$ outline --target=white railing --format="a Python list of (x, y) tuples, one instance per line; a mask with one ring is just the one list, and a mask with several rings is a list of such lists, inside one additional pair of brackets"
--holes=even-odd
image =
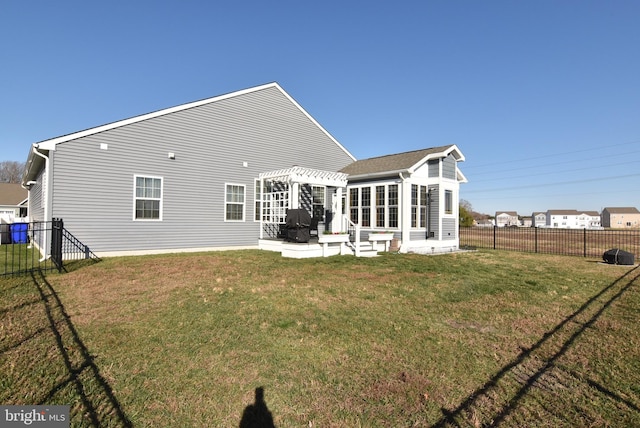
[(360, 256), (360, 225), (352, 222), (346, 215), (343, 215), (343, 220), (345, 227), (342, 228), (349, 233), (350, 239), (350, 243), (355, 252), (355, 256), (358, 257)]

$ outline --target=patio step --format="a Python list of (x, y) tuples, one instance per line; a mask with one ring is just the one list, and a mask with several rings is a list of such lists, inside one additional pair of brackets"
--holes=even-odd
[(359, 255), (359, 257), (376, 257), (378, 256), (378, 252), (375, 250), (362, 250), (361, 248)]

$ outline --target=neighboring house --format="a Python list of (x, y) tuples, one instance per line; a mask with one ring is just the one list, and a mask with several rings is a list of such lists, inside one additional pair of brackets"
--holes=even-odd
[(521, 220), (523, 228), (524, 227), (532, 227), (533, 221), (531, 216), (522, 216), (522, 220)]
[(27, 190), (17, 183), (0, 183), (0, 222), (8, 223), (12, 223), (16, 221), (22, 221), (27, 215), (27, 202), (28, 194)]
[(546, 213), (542, 212), (533, 212), (531, 218), (531, 226), (534, 227), (544, 227), (546, 224)]
[(517, 212), (513, 211), (500, 211), (496, 212), (495, 219), (495, 225), (498, 227), (520, 226), (520, 223)]
[[(64, 219), (65, 228), (99, 256), (241, 248), (269, 248), (265, 243), (280, 236), (287, 210), (291, 208), (306, 208), (319, 224), (318, 230), (346, 231), (342, 208), (355, 209), (350, 199), (341, 200), (353, 190), (372, 182), (370, 201), (359, 199), (360, 207), (368, 203), (384, 218), (370, 216), (369, 229), (379, 228), (395, 232), (405, 250), (424, 244), (429, 233), (431, 246), (457, 248), (458, 185), (465, 181), (456, 164), (465, 159), (454, 145), (419, 152), (419, 157), (410, 154), (396, 155), (404, 161), (375, 170), (357, 170), (368, 161), (354, 162), (355, 158), (275, 82), (158, 111), (33, 144), (22, 183), (29, 188), (29, 210), (32, 220)], [(421, 217), (413, 228), (412, 209), (423, 210), (425, 190), (431, 195), (429, 230)], [(419, 194), (413, 199), (414, 184)], [(365, 217), (358, 217), (364, 228)], [(385, 193), (374, 193), (383, 187)]]
[(602, 212), (602, 226), (608, 228), (623, 229), (636, 228), (640, 228), (640, 211), (634, 207), (605, 207)]
[(601, 229), (600, 214), (595, 211), (560, 210), (548, 210), (546, 214), (546, 227), (554, 228), (575, 229)]

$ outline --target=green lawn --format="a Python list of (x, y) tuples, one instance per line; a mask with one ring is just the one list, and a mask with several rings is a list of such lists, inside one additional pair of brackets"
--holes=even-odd
[(640, 310), (639, 268), (600, 264), (592, 259), (487, 251), (430, 256), (389, 254), (374, 258), (337, 257), (302, 260), (281, 258), (276, 252), (240, 251), (106, 259), (65, 274), (0, 279), (0, 404), (71, 404), (73, 426), (186, 427), (190, 426), (243, 427), (257, 388), (263, 388), (265, 401), (252, 407), (260, 417), (269, 412), (277, 427), (547, 426), (640, 426), (640, 334), (637, 327)]

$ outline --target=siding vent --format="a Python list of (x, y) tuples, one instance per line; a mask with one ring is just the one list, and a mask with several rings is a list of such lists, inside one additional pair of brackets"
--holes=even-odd
[(101, 143), (100, 145), (100, 149), (103, 150), (108, 150), (108, 144), (105, 143)]
[(175, 153), (171, 152), (169, 152), (168, 155), (168, 159), (175, 159)]

